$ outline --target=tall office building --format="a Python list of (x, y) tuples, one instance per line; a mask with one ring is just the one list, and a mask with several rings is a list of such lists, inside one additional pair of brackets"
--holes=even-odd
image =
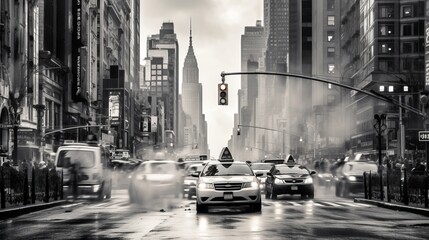
[[(246, 26), (244, 29), (244, 33), (241, 37), (241, 71), (243, 72), (259, 70), (259, 63), (263, 56), (265, 48), (264, 28), (261, 20), (257, 20), (255, 26)], [(241, 75), (241, 88), (239, 102), (239, 123), (245, 125), (255, 125), (256, 119), (256, 113), (258, 110), (256, 107), (256, 100), (258, 96), (258, 75)], [(239, 137), (237, 141), (239, 145), (236, 149), (236, 154), (246, 154), (247, 160), (251, 157), (260, 158), (254, 153), (249, 151), (245, 151), (246, 147), (256, 147), (256, 135), (258, 130), (254, 128), (242, 128), (241, 133), (242, 137)]]
[(186, 129), (193, 134), (187, 134), (183, 141), (182, 146), (192, 145), (197, 146), (198, 152), (203, 153), (207, 153), (207, 146), (203, 144), (206, 142), (207, 134), (204, 127), (203, 108), (202, 86), (199, 82), (199, 72), (197, 60), (194, 53), (194, 49), (192, 43), (192, 28), (190, 32), (189, 48), (186, 56), (183, 68), (182, 98), (182, 105), (184, 113), (189, 116), (189, 121), (185, 126)]
[[(159, 34), (153, 35), (147, 39), (147, 53), (145, 75), (145, 83), (150, 86), (149, 95), (151, 99), (152, 113), (157, 112), (156, 109), (160, 110), (160, 104), (164, 105), (164, 115), (165, 121), (158, 120), (159, 129), (169, 130), (177, 132), (178, 128), (178, 73), (179, 47), (175, 31), (173, 22), (164, 22), (160, 30)], [(165, 143), (165, 132), (160, 131), (158, 135), (157, 143)]]
[[(347, 73), (344, 77), (349, 77), (351, 84), (360, 89), (377, 91), (416, 108), (420, 108), (418, 96), (411, 93), (420, 91), (424, 89), (424, 45), (425, 1), (421, 0), (409, 1), (402, 0), (396, 1), (354, 1), (342, 2), (341, 21), (342, 36), (341, 43), (343, 60), (346, 69), (350, 68), (352, 73)], [(373, 127), (375, 114), (386, 114), (386, 127), (384, 139), (381, 146), (385, 154), (411, 158), (414, 153), (424, 147), (419, 145), (417, 130), (423, 128), (422, 120), (413, 113), (399, 109), (394, 106), (364, 95), (351, 92), (347, 95), (351, 97), (346, 109), (352, 116), (349, 120), (352, 131), (347, 146), (350, 152), (376, 154), (378, 147)]]

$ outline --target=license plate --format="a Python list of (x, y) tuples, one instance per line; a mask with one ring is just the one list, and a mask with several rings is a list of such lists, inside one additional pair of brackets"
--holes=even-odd
[(231, 193), (224, 193), (224, 200), (233, 200), (233, 194)]
[(291, 190), (293, 191), (298, 190), (298, 186), (291, 186)]

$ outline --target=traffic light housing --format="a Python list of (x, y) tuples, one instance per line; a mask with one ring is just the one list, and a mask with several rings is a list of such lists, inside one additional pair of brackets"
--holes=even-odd
[(222, 84), (218, 84), (218, 105), (228, 105), (228, 84), (224, 83), (220, 83)]

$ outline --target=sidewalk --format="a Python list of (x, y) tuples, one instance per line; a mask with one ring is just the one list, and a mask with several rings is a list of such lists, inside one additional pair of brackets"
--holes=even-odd
[(379, 207), (390, 209), (392, 210), (403, 211), (417, 214), (427, 216), (429, 217), (429, 208), (418, 207), (408, 206), (401, 204), (396, 204), (383, 201), (376, 200), (372, 200), (361, 198), (354, 198), (354, 202), (361, 203), (363, 203), (373, 205)]
[(4, 209), (0, 209), (0, 220), (4, 220), (10, 218), (18, 217), (18, 216), (38, 211), (58, 206), (67, 203), (67, 201), (65, 200), (57, 200), (59, 201), (55, 201), (47, 203), (30, 204), (30, 205), (14, 207)]

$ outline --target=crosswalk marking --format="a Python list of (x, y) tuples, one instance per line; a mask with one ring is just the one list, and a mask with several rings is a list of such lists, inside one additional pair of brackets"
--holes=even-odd
[(360, 203), (341, 201), (295, 201), (279, 200), (275, 200), (275, 202), (271, 201), (264, 201), (263, 204), (265, 206), (273, 206), (273, 205), (277, 207), (282, 206), (307, 206), (309, 205), (321, 207), (368, 207), (368, 205)]

